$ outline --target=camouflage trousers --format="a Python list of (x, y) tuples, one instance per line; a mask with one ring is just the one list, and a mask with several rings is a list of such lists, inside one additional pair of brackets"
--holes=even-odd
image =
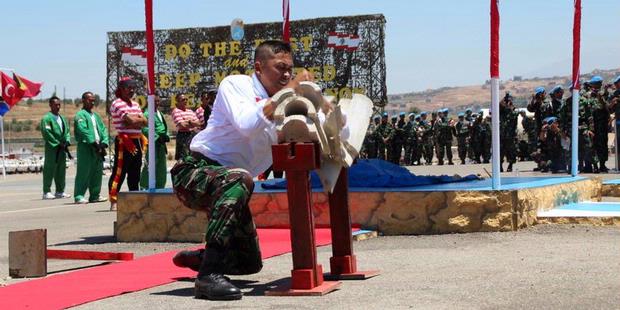
[(206, 212), (208, 220), (205, 239), (208, 247), (213, 246), (224, 250), (225, 254), (222, 264), (227, 274), (249, 274), (258, 272), (262, 267), (261, 255), (256, 230), (249, 207), (249, 201), (254, 188), (254, 184), (251, 175), (243, 169), (231, 169), (221, 166), (216, 162), (200, 155), (186, 156), (183, 161), (179, 161), (171, 171), (174, 192), (181, 202), (186, 206), (192, 209)]

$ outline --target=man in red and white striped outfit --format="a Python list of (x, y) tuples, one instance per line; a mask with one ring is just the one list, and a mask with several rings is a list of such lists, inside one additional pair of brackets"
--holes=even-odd
[(147, 143), (146, 138), (142, 135), (141, 128), (147, 125), (147, 121), (143, 114), (139, 104), (131, 99), (135, 96), (136, 82), (130, 78), (125, 77), (120, 80), (116, 92), (117, 99), (112, 104), (110, 108), (110, 114), (112, 115), (113, 125), (117, 132), (117, 136), (114, 141), (115, 147), (115, 155), (113, 169), (108, 184), (111, 206), (110, 210), (116, 211), (117, 195), (126, 175), (129, 190), (139, 190), (140, 170), (142, 162), (142, 155)]
[(193, 110), (187, 108), (187, 104), (188, 98), (183, 94), (178, 94), (176, 97), (176, 108), (173, 109), (172, 114), (172, 118), (177, 129), (175, 157), (176, 160), (182, 159), (186, 156), (190, 154), (189, 146), (195, 132), (200, 130), (201, 124)]

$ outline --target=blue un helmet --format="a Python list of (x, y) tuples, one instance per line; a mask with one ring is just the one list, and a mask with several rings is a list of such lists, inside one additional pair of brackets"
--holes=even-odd
[(405, 112), (401, 112), (400, 111), (399, 116), (404, 116), (407, 114)]
[(601, 83), (603, 82), (603, 78), (601, 76), (597, 75), (596, 75), (592, 77), (589, 82), (591, 84), (597, 83)]
[(557, 121), (557, 117), (552, 117), (554, 116), (546, 118), (547, 119), (546, 123), (549, 125), (550, 125), (556, 122)]
[(459, 114), (458, 112), (458, 117), (460, 118), (465, 116), (465, 113), (464, 112), (460, 112)]
[(550, 92), (552, 94), (554, 94), (560, 91), (563, 91), (563, 87), (560, 85), (556, 85), (555, 88), (554, 86)]
[(545, 88), (541, 86), (540, 86), (536, 88), (535, 89), (535, 94), (537, 95), (545, 92)]
[(613, 84), (615, 84), (620, 83), (620, 75), (618, 76), (613, 80)]
[(388, 113), (387, 112), (383, 112), (382, 117), (387, 118), (388, 117)]
[(424, 111), (420, 113), (420, 116), (425, 116), (429, 113), (426, 111)]

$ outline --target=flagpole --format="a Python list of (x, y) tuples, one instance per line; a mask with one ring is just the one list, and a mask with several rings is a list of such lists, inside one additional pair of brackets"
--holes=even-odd
[[(574, 22), (573, 27), (573, 57), (572, 80), (572, 102), (571, 151), (571, 175), (575, 178), (578, 174), (578, 150), (579, 144), (578, 140), (579, 98), (579, 93), (580, 85), (579, 81), (580, 61), (580, 39), (581, 17), (581, 0), (575, 0)], [(617, 151), (616, 153), (616, 158), (618, 158)]]
[(6, 159), (5, 148), (4, 129), (4, 116), (0, 116), (0, 127), (1, 141), (2, 161), (2, 169), (3, 179), (6, 179)]
[(156, 182), (155, 169), (156, 165), (155, 158), (155, 119), (156, 115), (154, 97), (155, 90), (154, 67), (154, 45), (153, 22), (153, 5), (152, 0), (145, 0), (145, 12), (146, 34), (147, 69), (148, 91), (148, 100), (147, 98), (149, 118), (148, 119), (148, 150), (149, 154), (148, 159), (148, 183), (149, 191), (154, 190), (156, 186)]
[(501, 184), (500, 165), (500, 148), (499, 125), (500, 121), (499, 104), (499, 31), (500, 19), (498, 5), (498, 0), (491, 0), (490, 37), (490, 43), (491, 47), (490, 52), (490, 65), (491, 87), (491, 102), (492, 124), (492, 189), (497, 190), (499, 189)]

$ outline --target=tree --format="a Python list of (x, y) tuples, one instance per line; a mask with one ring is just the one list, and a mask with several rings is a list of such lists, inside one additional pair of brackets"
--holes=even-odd
[(417, 107), (412, 107), (409, 109), (409, 113), (419, 114), (421, 112), (419, 108)]
[(98, 94), (94, 94), (95, 99), (94, 104), (95, 107), (97, 107), (101, 102), (102, 101), (100, 96)]
[(32, 98), (28, 98), (26, 102), (26, 103), (28, 106), (32, 106), (32, 105), (34, 101)]

